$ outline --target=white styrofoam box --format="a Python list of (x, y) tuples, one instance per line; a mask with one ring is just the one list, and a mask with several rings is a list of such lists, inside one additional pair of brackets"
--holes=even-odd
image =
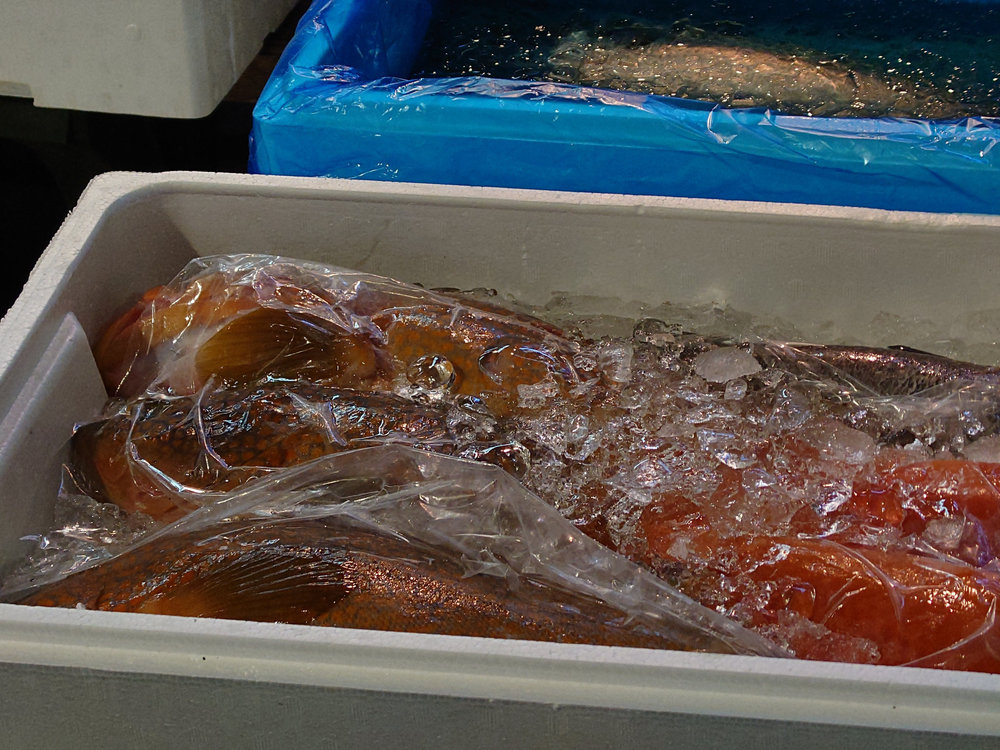
[[(938, 318), (996, 307), (1000, 271), (1000, 217), (892, 213), (877, 210), (240, 175), (170, 174), (108, 174), (95, 179), (41, 258), (20, 297), (0, 325), (0, 563), (8, 567), (25, 551), (19, 537), (47, 529), (72, 423), (97, 414), (105, 395), (87, 344), (107, 321), (145, 289), (169, 279), (193, 256), (231, 252), (278, 252), (437, 286), (492, 286), (541, 303), (555, 290), (603, 297), (610, 313), (621, 299), (727, 302), (748, 312), (830, 322), (848, 334), (882, 310)], [(669, 746), (946, 748), (1000, 746), (1000, 675), (366, 631), (0, 605), (0, 735), (9, 747), (256, 746), (554, 747)]]
[(33, 98), (36, 106), (165, 117), (194, 118), (208, 115), (223, 98), (258, 51), (265, 36), (284, 20), (297, 0), (48, 0), (41, 2), (6, 0), (0, 3), (0, 94)]

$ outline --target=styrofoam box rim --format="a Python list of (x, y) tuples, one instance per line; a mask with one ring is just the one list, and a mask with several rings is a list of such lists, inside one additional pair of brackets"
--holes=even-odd
[(32, 98), (37, 106), (44, 107), (177, 118), (197, 118), (211, 114), (258, 52), (266, 35), (278, 27), (297, 0), (102, 0), (97, 4), (61, 0), (47, 3), (0, 3), (0, 94)]
[[(0, 662), (303, 685), (670, 712), (975, 735), (1000, 735), (1000, 676), (932, 670), (836, 664), (762, 658), (348, 630), (2, 605), (0, 609)], [(42, 255), (23, 292), (0, 325), (0, 390), (13, 387), (11, 371), (61, 288), (76, 270), (81, 253), (107, 214), (122, 205), (172, 191), (208, 195), (264, 195), (311, 199), (389, 202), (401, 200), (502, 207), (511, 205), (586, 212), (705, 211), (723, 220), (731, 213), (779, 217), (816, 216), (853, 222), (930, 227), (971, 226), (1000, 231), (1000, 217), (896, 213), (869, 209), (744, 203), (691, 199), (584, 194), (286, 177), (175, 172), (159, 174), (110, 173), (95, 179)]]

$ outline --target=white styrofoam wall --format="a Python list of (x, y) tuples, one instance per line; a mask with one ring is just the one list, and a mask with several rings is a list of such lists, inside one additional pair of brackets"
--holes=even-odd
[[(892, 213), (870, 210), (259, 176), (170, 173), (159, 175), (109, 174), (94, 181), (41, 258), (21, 296), (0, 324), (0, 563), (7, 567), (25, 551), (18, 538), (46, 529), (72, 423), (95, 416), (105, 396), (87, 344), (107, 321), (145, 289), (169, 279), (193, 256), (227, 252), (272, 252), (319, 260), (436, 286), (493, 286), (540, 303), (554, 290), (601, 295), (612, 313), (618, 299), (727, 302), (751, 312), (828, 321), (847, 333), (881, 309), (949, 315), (997, 307), (996, 279), (1000, 278), (1000, 217)], [(611, 739), (629, 746), (672, 741), (671, 747), (698, 748), (726, 743), (743, 747), (981, 747), (1000, 741), (1000, 676), (914, 669), (335, 629), (0, 605), (0, 731), (17, 746), (52, 746), (53, 726), (73, 729), (75, 745), (104, 747), (247, 744), (259, 747), (396, 744), (419, 747), (606, 746)], [(45, 731), (21, 719), (27, 710), (45, 712)], [(112, 731), (115, 716), (134, 722), (125, 734)]]
[(36, 1), (6, 0), (0, 3), (0, 94), (33, 98), (36, 106), (165, 117), (194, 118), (208, 115), (223, 98), (258, 51), (265, 36), (282, 22), (296, 0), (56, 0)]

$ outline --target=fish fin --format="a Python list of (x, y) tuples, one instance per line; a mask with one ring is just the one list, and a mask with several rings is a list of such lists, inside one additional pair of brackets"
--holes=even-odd
[(329, 321), (280, 309), (261, 308), (240, 316), (224, 326), (201, 345), (196, 358), (196, 370), (203, 381), (214, 375), (230, 381), (246, 383), (268, 375), (281, 378), (307, 377), (333, 385), (351, 386), (378, 375), (380, 370), (374, 347), (360, 336), (339, 329)]
[(913, 354), (932, 356), (940, 356), (933, 353), (923, 350), (904, 345), (892, 345), (885, 347), (888, 349)]
[(349, 590), (342, 570), (347, 557), (343, 551), (317, 551), (306, 549), (293, 552), (283, 547), (270, 547), (266, 543), (240, 550), (235, 556), (231, 550), (223, 550), (201, 559), (193, 571), (184, 573), (178, 581), (169, 581), (152, 589), (136, 611), (148, 613), (300, 624), (308, 624), (343, 598)]

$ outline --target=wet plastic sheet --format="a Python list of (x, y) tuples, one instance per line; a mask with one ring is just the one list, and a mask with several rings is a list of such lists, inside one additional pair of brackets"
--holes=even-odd
[(236, 255), (193, 260), (171, 284), (151, 290), (104, 333), (94, 351), (111, 400), (103, 420), (78, 428), (74, 442), (77, 465), (87, 467), (82, 483), (127, 510), (170, 520), (268, 470), (333, 452), (386, 442), (402, 443), (498, 464), (516, 473), (523, 471), (526, 448), (503, 439), (497, 422), (516, 405), (520, 388), (557, 375), (564, 387), (583, 378), (569, 361), (576, 348), (558, 330), (534, 318), (408, 285), (383, 277), (272, 256)]
[[(545, 600), (545, 586), (608, 604), (614, 612), (597, 609), (607, 620), (589, 624), (586, 600), (562, 601), (566, 630), (553, 632), (552, 637), (578, 638), (587, 634), (571, 628), (597, 624), (592, 635), (622, 645), (669, 643), (680, 648), (782, 656), (782, 650), (730, 620), (699, 605), (638, 566), (581, 534), (553, 508), (523, 489), (515, 479), (498, 468), (399, 446), (380, 446), (321, 458), (250, 484), (129, 545), (130, 532), (118, 535), (127, 545), (120, 551), (96, 543), (87, 554), (41, 556), (4, 584), (3, 597), (18, 600), (24, 588), (53, 583), (72, 573), (91, 574), (94, 565), (108, 567), (130, 555), (142, 561), (142, 548), (177, 537), (185, 541), (174, 551), (183, 564), (157, 576), (138, 564), (126, 567), (129, 577), (120, 584), (129, 594), (115, 591), (117, 571), (84, 579), (93, 582), (64, 592), (43, 589), (41, 597), (27, 602), (166, 612), (156, 600), (174, 600), (171, 606), (198, 607), (195, 613), (231, 617), (243, 614), (254, 599), (264, 602), (248, 608), (268, 620), (274, 611), (299, 613), (313, 598), (330, 598), (334, 607), (344, 592), (331, 590), (346, 585), (336, 571), (343, 558), (336, 554), (333, 566), (309, 558), (310, 546), (319, 548), (352, 526), (375, 532), (385, 542), (373, 542), (375, 555), (407, 562), (420, 559), (429, 550), (445, 551), (445, 561), (457, 561), (462, 577), (485, 575), (504, 580), (503, 588), (516, 592), (534, 581), (544, 584), (533, 593)], [(266, 547), (281, 536), (281, 525), (312, 519), (330, 523), (313, 527), (289, 559), (309, 559), (305, 566), (278, 559), (255, 564), (253, 544), (233, 561), (225, 558), (226, 547), (239, 545), (240, 534), (255, 525), (264, 529), (258, 544)], [(421, 607), (436, 612), (437, 632), (449, 632), (463, 623), (448, 623), (449, 603), (436, 588)], [(223, 554), (205, 571), (183, 557), (209, 544), (219, 544)], [(402, 604), (399, 617), (388, 616), (391, 630), (415, 628)], [(197, 597), (183, 590), (192, 575), (209, 578)], [(230, 589), (217, 580), (230, 572), (236, 569)], [(52, 537), (50, 547), (58, 547), (63, 530)], [(310, 613), (320, 625), (325, 612)]]
[[(167, 523), (187, 513), (232, 512), (246, 482), (319, 457), (373, 444), (394, 443), (497, 464), (574, 525), (582, 532), (677, 584), (684, 592), (807, 658), (997, 671), (995, 605), (1000, 593), (996, 564), (1000, 548), (997, 368), (893, 349), (708, 338), (648, 317), (634, 326), (631, 339), (564, 333), (550, 323), (463, 293), (426, 290), (391, 279), (277, 257), (243, 255), (196, 259), (171, 284), (151, 290), (98, 340), (94, 353), (113, 397), (104, 420), (80, 428), (74, 437), (74, 480), (92, 496)], [(109, 533), (101, 524), (111, 520), (127, 543), (143, 528), (134, 515), (121, 518), (84, 500), (81, 520), (40, 541), (75, 566), (89, 554), (76, 543)], [(462, 538), (508, 536), (490, 529), (496, 511), (485, 509), (484, 530), (455, 532)], [(396, 471), (367, 454), (386, 476)], [(506, 547), (504, 559), (524, 558)]]
[(946, 121), (899, 119), (845, 119), (793, 116), (757, 109), (728, 109), (699, 102), (559, 84), (484, 78), (407, 79), (432, 10), (430, 3), (411, 0), (318, 0), (308, 11), (255, 108), (251, 145), (250, 172), (746, 200), (833, 204), (943, 212), (1000, 213), (1000, 123), (989, 118)]

